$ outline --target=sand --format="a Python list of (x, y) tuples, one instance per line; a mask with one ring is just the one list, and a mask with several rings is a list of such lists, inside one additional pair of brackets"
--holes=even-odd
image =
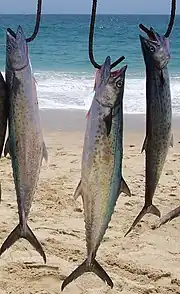
[[(51, 294), (60, 293), (60, 287), (64, 278), (84, 260), (86, 253), (82, 200), (80, 198), (75, 202), (73, 198), (73, 193), (80, 178), (81, 158), (83, 144), (85, 124), (85, 112), (79, 111), (49, 111), (43, 110), (41, 113), (44, 136), (49, 155), (49, 164), (43, 163), (37, 190), (29, 217), (29, 224), (35, 234), (42, 244), (47, 256), (47, 262), (45, 266), (41, 257), (25, 239), (17, 242), (0, 257), (0, 294)], [(140, 151), (144, 136), (144, 115), (125, 115), (124, 148), (123, 175), (132, 192), (132, 197), (128, 197), (123, 194), (119, 197), (115, 211), (97, 255), (97, 259), (113, 280), (115, 286), (112, 290), (99, 279), (95, 274), (87, 273), (82, 276), (65, 288), (64, 293), (71, 294), (103, 294), (107, 293), (138, 294), (163, 294), (180, 293), (180, 217), (154, 231), (151, 226), (157, 222), (157, 217), (150, 215), (146, 215), (133, 231), (125, 239), (123, 236), (144, 204), (144, 155)], [(180, 146), (179, 117), (175, 117), (173, 121), (174, 147), (169, 149), (169, 153), (154, 199), (154, 203), (161, 211), (163, 215), (180, 204)], [(17, 207), (10, 158), (1, 158), (0, 177), (2, 181), (2, 201), (0, 205), (0, 242), (1, 244), (18, 222)]]

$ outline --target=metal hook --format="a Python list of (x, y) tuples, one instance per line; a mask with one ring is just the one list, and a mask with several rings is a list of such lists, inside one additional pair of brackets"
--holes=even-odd
[(36, 22), (33, 34), (28, 38), (25, 40), (28, 42), (32, 42), (36, 37), (38, 33), (40, 24), (41, 16), (42, 4), (42, 0), (38, 0), (37, 7)]
[[(170, 19), (166, 33), (164, 35), (167, 39), (170, 35), (174, 24), (175, 17), (176, 5), (176, 0), (172, 0), (171, 10), (171, 14)], [(153, 38), (154, 34), (146, 27), (142, 24), (139, 25), (139, 26), (141, 30), (145, 32), (150, 38)]]
[(176, 0), (172, 0), (171, 11), (171, 15), (167, 30), (164, 36), (167, 38), (170, 36), (174, 23), (175, 18), (176, 6)]
[[(92, 10), (91, 17), (90, 27), (89, 36), (89, 57), (92, 64), (95, 68), (100, 69), (101, 67), (101, 65), (100, 65), (95, 61), (93, 53), (93, 44), (94, 32), (94, 28), (96, 16), (97, 2), (97, 0), (93, 0)], [(126, 58), (123, 56), (120, 57), (120, 58), (116, 60), (112, 65), (111, 63), (111, 69), (115, 67), (117, 65)]]

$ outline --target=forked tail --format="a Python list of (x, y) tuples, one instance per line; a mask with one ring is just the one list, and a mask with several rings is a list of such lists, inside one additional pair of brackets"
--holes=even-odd
[(14, 244), (18, 239), (23, 238), (29, 241), (30, 243), (43, 258), (43, 259), (46, 264), (46, 256), (43, 249), (41, 245), (32, 231), (26, 223), (26, 225), (24, 229), (22, 227), (19, 223), (16, 227), (10, 234), (4, 242), (0, 249), (0, 256), (1, 256), (3, 252), (4, 252)]
[(138, 215), (134, 221), (130, 228), (126, 233), (124, 236), (127, 236), (131, 231), (143, 217), (145, 214), (150, 213), (155, 215), (159, 217), (161, 216), (159, 209), (155, 206), (153, 205), (149, 205), (151, 206), (144, 206), (143, 208)]
[(90, 265), (88, 265), (87, 258), (83, 263), (70, 274), (63, 282), (61, 287), (61, 291), (70, 283), (74, 280), (82, 275), (83, 273), (88, 272), (93, 272), (98, 276), (112, 288), (113, 288), (113, 283), (111, 279), (105, 271), (98, 262), (94, 259), (92, 261)]

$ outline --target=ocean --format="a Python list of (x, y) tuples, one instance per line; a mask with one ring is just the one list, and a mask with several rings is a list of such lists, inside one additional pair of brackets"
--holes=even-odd
[[(95, 70), (89, 61), (88, 50), (88, 36), (90, 17), (89, 15), (43, 15), (39, 33), (37, 37), (33, 42), (29, 44), (29, 52), (35, 78), (37, 82), (37, 89), (40, 108), (53, 109), (63, 108), (66, 109), (88, 109), (93, 96), (93, 92)], [(145, 68), (140, 45), (139, 36), (140, 32), (138, 24), (142, 23), (147, 26), (153, 26), (159, 33), (165, 33), (169, 20), (169, 16), (163, 15), (97, 15), (94, 44), (94, 53), (96, 61), (101, 65), (104, 61), (106, 56), (110, 55), (113, 61), (124, 54), (126, 58), (118, 67), (128, 64), (125, 87), (124, 98), (124, 113), (145, 113)], [(171, 87), (173, 110), (174, 113), (180, 113), (180, 16), (177, 15), (173, 31), (170, 39), (171, 59), (169, 63), (169, 71), (171, 79)], [(34, 28), (35, 15), (0, 15), (0, 70), (4, 73), (5, 63), (5, 54), (6, 32), (7, 26), (16, 31), (18, 24), (22, 26), (27, 36), (31, 35)]]

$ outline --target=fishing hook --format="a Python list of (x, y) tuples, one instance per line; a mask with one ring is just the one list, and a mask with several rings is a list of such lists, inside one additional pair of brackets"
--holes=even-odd
[[(89, 57), (92, 64), (95, 68), (100, 69), (101, 67), (101, 65), (100, 65), (95, 61), (93, 53), (93, 44), (94, 32), (94, 28), (96, 16), (97, 2), (97, 0), (93, 0), (92, 8), (91, 19), (90, 25), (89, 38)], [(111, 63), (111, 69), (115, 67), (117, 65), (126, 58), (123, 56), (120, 57), (120, 58), (116, 60), (112, 65)]]
[[(174, 24), (175, 17), (176, 5), (176, 0), (172, 0), (171, 10), (171, 14), (170, 19), (166, 33), (164, 35), (167, 39), (170, 35)], [(150, 38), (153, 38), (154, 36), (153, 32), (152, 32), (146, 27), (142, 24), (139, 25), (139, 26), (141, 30), (145, 32)]]
[(175, 18), (176, 6), (176, 0), (172, 0), (171, 11), (171, 15), (167, 30), (164, 36), (167, 38), (170, 36), (174, 23)]
[(42, 4), (42, 0), (38, 0), (37, 7), (36, 22), (33, 34), (28, 38), (27, 37), (26, 42), (32, 42), (36, 37), (38, 33), (40, 24), (41, 16)]

